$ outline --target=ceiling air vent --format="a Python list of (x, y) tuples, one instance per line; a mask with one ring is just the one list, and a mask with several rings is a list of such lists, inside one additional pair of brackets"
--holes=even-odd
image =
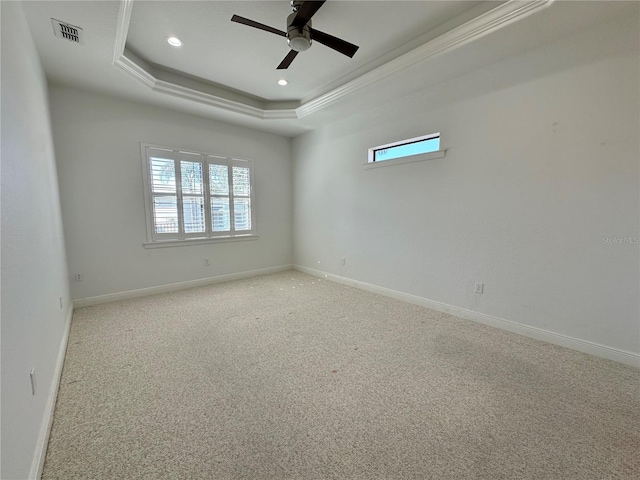
[(66, 39), (76, 43), (83, 43), (83, 30), (82, 28), (51, 18), (54, 30), (55, 35), (60, 38)]

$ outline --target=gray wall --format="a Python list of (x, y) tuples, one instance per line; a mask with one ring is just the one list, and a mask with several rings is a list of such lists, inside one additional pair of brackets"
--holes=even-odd
[[(0, 476), (4, 479), (22, 479), (35, 474), (53, 399), (57, 363), (71, 309), (56, 169), (48, 109), (47, 84), (20, 5), (15, 2), (1, 2), (2, 34), (1, 117), (2, 152), (1, 209), (2, 224), (1, 264), (1, 383), (2, 391), (1, 414), (1, 436), (2, 444)], [(36, 373), (36, 391), (32, 396), (29, 374), (33, 367)]]
[[(266, 268), (292, 264), (291, 160), (290, 140), (284, 137), (69, 88), (51, 86), (52, 123), (60, 178), (62, 208), (70, 272), (83, 274), (83, 281), (70, 283), (74, 300)], [(254, 159), (257, 240), (153, 249), (145, 249), (146, 231), (140, 146), (141, 142)], [(204, 258), (210, 259), (210, 266), (204, 266)]]
[[(294, 175), (294, 263), (347, 278), (636, 354), (640, 352), (638, 315), (639, 267), (639, 181), (639, 36), (637, 16), (605, 25), (488, 67), (295, 138), (293, 145)], [(369, 147), (440, 131), (447, 158), (403, 165), (363, 170)], [(473, 292), (474, 282), (485, 283), (484, 295)], [(622, 237), (632, 237), (631, 243), (614, 243)]]

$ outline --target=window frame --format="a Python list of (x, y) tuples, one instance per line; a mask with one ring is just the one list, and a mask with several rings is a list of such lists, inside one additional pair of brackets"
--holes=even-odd
[(446, 150), (442, 149), (439, 142), (439, 150), (435, 150), (430, 152), (421, 153), (382, 160), (375, 160), (376, 152), (382, 150), (432, 140), (437, 138), (441, 141), (440, 131), (435, 133), (398, 141), (370, 148), (368, 150), (368, 160), (364, 167), (367, 168), (372, 168), (396, 165), (440, 158), (445, 156)]
[[(143, 187), (147, 237), (147, 241), (143, 245), (147, 248), (190, 245), (224, 241), (257, 240), (255, 210), (254, 161), (250, 159), (159, 145), (140, 143), (143, 180)], [(209, 170), (211, 164), (227, 166), (229, 194), (224, 196), (229, 199), (229, 230), (213, 231), (212, 206), (211, 199), (220, 196), (211, 193), (210, 186)], [(176, 197), (178, 233), (157, 233), (154, 221), (154, 199), (163, 196)], [(167, 192), (153, 192), (151, 173), (150, 168), (152, 158), (162, 158), (174, 161), (175, 177), (175, 193)], [(203, 197), (204, 232), (188, 232), (184, 220), (184, 197)], [(184, 193), (182, 182), (182, 162), (193, 162), (202, 164), (202, 194)], [(234, 205), (235, 197), (249, 199), (250, 230), (236, 230)], [(249, 168), (249, 195), (235, 195), (233, 189), (233, 166)]]

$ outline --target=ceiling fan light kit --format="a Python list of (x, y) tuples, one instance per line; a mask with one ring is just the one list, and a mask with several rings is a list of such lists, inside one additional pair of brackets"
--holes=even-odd
[(297, 14), (296, 11), (287, 17), (287, 42), (290, 48), (298, 52), (304, 51), (310, 48), (312, 42), (311, 35), (311, 20), (300, 29), (292, 24)]
[(353, 57), (359, 47), (346, 41), (323, 32), (312, 28), (311, 23), (311, 18), (327, 0), (291, 0), (292, 13), (287, 18), (287, 32), (283, 31), (237, 15), (232, 16), (231, 21), (239, 23), (287, 38), (287, 42), (291, 50), (276, 69), (287, 69), (298, 53), (309, 49), (313, 40), (349, 57)]

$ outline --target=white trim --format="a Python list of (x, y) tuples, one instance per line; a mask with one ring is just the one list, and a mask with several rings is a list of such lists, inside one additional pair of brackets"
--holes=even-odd
[(440, 158), (444, 158), (447, 150), (439, 150), (437, 151), (431, 152), (404, 157), (393, 159), (374, 162), (370, 162), (363, 165), (364, 169), (370, 169), (375, 168), (386, 167), (404, 164), (429, 160)]
[(258, 240), (260, 236), (252, 234), (246, 235), (222, 236), (203, 238), (199, 238), (179, 240), (164, 241), (160, 240), (152, 242), (147, 242), (143, 243), (144, 248), (148, 249), (172, 247), (178, 247), (216, 243), (220, 243), (240, 241)]
[[(254, 159), (196, 151), (189, 149), (140, 143), (143, 181), (143, 191), (145, 202), (145, 216), (147, 232), (147, 241), (142, 244), (146, 248), (152, 248), (181, 246), (229, 241), (258, 240), (255, 209), (255, 198)], [(184, 221), (182, 185), (180, 163), (185, 160), (184, 155), (191, 155), (200, 159), (190, 158), (186, 161), (195, 161), (202, 164), (203, 182), (203, 202), (209, 213), (205, 216), (205, 232), (191, 233), (180, 231), (176, 234), (155, 233), (153, 214), (153, 199), (164, 194), (153, 193), (149, 169), (150, 160), (153, 155), (152, 150), (160, 151), (156, 155), (173, 160), (175, 165), (177, 210), (179, 229), (183, 229)], [(225, 165), (228, 170), (229, 191), (227, 196), (229, 200), (230, 231), (214, 232), (210, 221), (211, 201), (212, 195), (209, 189), (209, 169), (211, 164)], [(250, 196), (237, 195), (238, 198), (248, 198), (251, 206), (250, 211), (251, 228), (247, 230), (235, 230), (234, 200), (236, 196), (233, 192), (233, 177), (232, 170), (234, 166), (248, 168), (250, 175)], [(166, 196), (174, 196), (171, 192)]]
[(145, 63), (125, 56), (126, 39), (130, 22), (133, 0), (121, 0), (121, 6), (119, 10), (113, 63), (142, 82), (153, 90), (232, 112), (264, 120), (300, 119), (332, 104), (372, 84), (399, 72), (416, 63), (429, 60), (496, 31), (535, 12), (551, 5), (555, 0), (510, 0), (489, 11), (450, 31), (324, 94), (309, 100), (302, 100), (300, 105), (293, 109), (271, 108), (276, 106), (277, 102), (264, 100), (265, 109), (250, 105), (249, 97), (243, 102), (182, 86), (175, 83), (159, 80), (140, 63)]
[(153, 89), (155, 86), (157, 81), (155, 77), (142, 67), (133, 61), (123, 55), (113, 63), (123, 69), (123, 70), (149, 87)]
[(30, 471), (29, 478), (35, 480), (41, 478), (45, 461), (46, 455), (54, 414), (57, 397), (60, 384), (69, 335), (73, 312), (73, 308), (69, 308), (65, 322), (63, 336), (61, 340), (56, 361), (53, 377), (51, 382), (37, 443)]
[(147, 233), (147, 242), (153, 242), (153, 233), (154, 229), (153, 227), (152, 208), (148, 207), (151, 197), (150, 177), (149, 166), (147, 158), (147, 147), (154, 148), (149, 145), (142, 143), (140, 144), (141, 150), (143, 184), (143, 188), (146, 229)]
[(126, 43), (134, 0), (121, 0), (118, 15), (114, 49), (113, 62), (115, 65), (123, 55), (125, 49)]
[(401, 140), (369, 148), (369, 162), (375, 162), (373, 153), (379, 150), (393, 147), (398, 146), (403, 146), (408, 144), (421, 142), (434, 139), (435, 138), (440, 138), (440, 131), (435, 133), (429, 134), (403, 140)]
[(489, 326), (578, 351), (638, 368), (640, 368), (640, 354), (611, 347), (519, 323), (478, 312), (390, 289), (313, 269), (299, 265), (294, 265), (293, 268), (298, 271), (323, 278), (410, 303), (453, 315), (457, 317), (476, 322)]
[(462, 25), (451, 30), (400, 56), (325, 94), (304, 103), (296, 109), (299, 118), (302, 118), (370, 85), (399, 72), (419, 62), (434, 58), (480, 38), (531, 14), (537, 10), (550, 6), (554, 0), (510, 0)]
[[(151, 88), (155, 91), (198, 102), (199, 103), (260, 119), (264, 119), (266, 110), (261, 108), (252, 106), (246, 103), (239, 102), (191, 88), (182, 86), (171, 82), (155, 79), (155, 85)], [(283, 110), (279, 112), (284, 116), (276, 118), (296, 118), (295, 110)]]
[(124, 300), (165, 293), (212, 284), (253, 277), (290, 270), (294, 267), (291, 265), (281, 265), (283, 266), (270, 267), (261, 269), (221, 275), (194, 280), (145, 288), (79, 299), (73, 302), (74, 308), (77, 308)]

